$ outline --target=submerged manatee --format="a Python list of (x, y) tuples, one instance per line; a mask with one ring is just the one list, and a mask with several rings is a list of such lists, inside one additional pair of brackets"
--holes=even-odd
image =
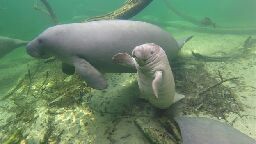
[(77, 23), (58, 25), (47, 29), (27, 45), (27, 53), (33, 57), (42, 58), (48, 58), (51, 56), (58, 58), (63, 62), (63, 72), (68, 74), (77, 73), (87, 82), (88, 86), (98, 89), (103, 89), (107, 87), (107, 84), (103, 76), (100, 72), (122, 73), (127, 72), (136, 72), (136, 70), (128, 67), (125, 67), (112, 63), (112, 57), (116, 54), (122, 52), (130, 53), (134, 47), (146, 43), (155, 43), (164, 48), (169, 59), (174, 58), (177, 54), (184, 43), (192, 37), (185, 39), (178, 43), (171, 35), (160, 28), (154, 25), (145, 22), (125, 20), (104, 20), (100, 21), (95, 21), (84, 23)]
[(23, 40), (16, 39), (5, 37), (0, 36), (0, 58), (4, 57), (5, 55), (9, 53), (13, 50), (19, 47), (24, 46), (28, 43), (27, 41), (23, 41)]
[(132, 67), (136, 67), (138, 75), (138, 80), (139, 88), (141, 92), (141, 97), (149, 101), (153, 105), (158, 108), (163, 109), (168, 108), (172, 104), (177, 101), (183, 98), (185, 96), (175, 93), (175, 85), (173, 76), (171, 68), (166, 54), (164, 50), (159, 46), (153, 43), (147, 43), (142, 45), (135, 47), (132, 53), (132, 57), (126, 53), (121, 53), (117, 54), (113, 57), (113, 61), (120, 64), (125, 65)]
[(228, 124), (207, 118), (199, 117), (178, 116), (173, 118), (169, 117), (151, 118), (141, 117), (136, 119), (135, 122), (136, 125), (143, 133), (153, 143), (181, 144), (256, 144), (256, 141), (233, 127), (228, 125)]
[(214, 120), (206, 118), (194, 117), (176, 117), (175, 120), (178, 124), (181, 133), (182, 139), (182, 144), (256, 144), (256, 141), (248, 136), (244, 134), (232, 127), (224, 123)]

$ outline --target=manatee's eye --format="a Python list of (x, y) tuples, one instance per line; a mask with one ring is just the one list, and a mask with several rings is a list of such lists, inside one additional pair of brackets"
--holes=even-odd
[(38, 43), (40, 44), (44, 41), (42, 39), (38, 39)]
[(154, 51), (149, 52), (151, 53), (152, 56), (154, 53)]

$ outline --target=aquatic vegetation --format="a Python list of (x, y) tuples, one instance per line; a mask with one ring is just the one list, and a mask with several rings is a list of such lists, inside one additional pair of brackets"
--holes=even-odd
[(242, 106), (236, 99), (237, 96), (233, 93), (231, 89), (222, 85), (226, 81), (236, 81), (240, 79), (234, 78), (227, 78), (227, 80), (221, 76), (221, 72), (217, 77), (214, 77), (208, 73), (203, 64), (192, 60), (192, 64), (190, 59), (190, 63), (178, 63), (174, 69), (174, 73), (176, 80), (176, 85), (177, 90), (183, 92), (185, 96), (184, 105), (185, 103), (184, 110), (184, 114), (200, 113), (201, 112), (209, 114), (219, 118), (225, 119), (226, 115), (229, 113), (238, 113), (242, 110)]
[(20, 129), (16, 129), (18, 130), (14, 131), (14, 133), (10, 134), (8, 138), (6, 138), (5, 142), (2, 144), (6, 144), (19, 143), (21, 141), (23, 136), (22, 135), (22, 130)]
[[(130, 139), (134, 137), (133, 135), (123, 138), (116, 138), (117, 129), (112, 129), (113, 125), (117, 125), (127, 118), (133, 120), (139, 117), (154, 117), (155, 108), (148, 103), (142, 102), (136, 102), (139, 92), (135, 75), (123, 74), (107, 75), (110, 82), (110, 88), (103, 91), (96, 90), (86, 87), (86, 83), (82, 81), (76, 76), (67, 76), (60, 71), (60, 65), (58, 61), (46, 63), (42, 60), (36, 67), (31, 67), (27, 74), (6, 98), (13, 100), (15, 104), (8, 111), (16, 113), (15, 119), (12, 119), (3, 129), (10, 133), (16, 133), (12, 130), (19, 128), (23, 130), (21, 132), (26, 137), (20, 137), (19, 140), (25, 139), (30, 142), (35, 141), (48, 142), (73, 141), (72, 135), (80, 135), (80, 140), (97, 141), (97, 137), (107, 138), (104, 136), (94, 134), (98, 132), (92, 129), (93, 125), (101, 123), (100, 119), (104, 120), (105, 124), (101, 125), (102, 129), (107, 129), (108, 137), (108, 141)], [(232, 91), (207, 73), (204, 68), (201, 62), (194, 61), (194, 63), (181, 61), (177, 61), (178, 64), (173, 67), (178, 91), (185, 94), (186, 98), (177, 105), (182, 105), (181, 113), (187, 114), (202, 113), (208, 114), (225, 119), (225, 116), (232, 112), (239, 113), (242, 109), (240, 105)], [(148, 133), (148, 137), (152, 138), (155, 137), (155, 140), (169, 139), (168, 132), (164, 131), (159, 133), (155, 133), (155, 129), (143, 129), (144, 133)], [(111, 119), (118, 119), (117, 124), (113, 123), (107, 128)], [(39, 130), (41, 135), (36, 135)], [(157, 124), (156, 130), (159, 128), (159, 124)], [(137, 119), (137, 124), (141, 123)], [(31, 127), (32, 130), (26, 129)], [(157, 135), (161, 133), (165, 135)], [(83, 137), (86, 133), (87, 137)], [(7, 142), (7, 139), (2, 140)], [(91, 132), (88, 134), (89, 129)], [(83, 131), (81, 127), (84, 127)]]
[[(5, 110), (15, 114), (13, 119), (9, 119), (9, 122), (1, 128), (6, 131), (5, 134), (10, 136), (17, 128), (21, 130), (22, 137), (15, 138), (15, 140), (20, 141), (25, 139), (28, 142), (43, 142), (41, 143), (49, 142), (68, 141), (72, 140), (70, 134), (75, 135), (80, 135), (80, 141), (95, 141), (94, 134), (88, 134), (88, 127), (93, 127), (95, 119), (95, 114), (106, 115), (129, 115), (133, 104), (135, 101), (134, 97), (138, 94), (138, 89), (135, 81), (135, 77), (128, 75), (126, 77), (119, 75), (120, 76), (110, 78), (111, 84), (108, 92), (91, 90), (93, 89), (87, 87), (85, 83), (76, 76), (68, 76), (62, 73), (59, 67), (60, 63), (56, 61), (48, 63), (41, 61), (34, 67), (30, 67), (26, 76), (19, 82), (15, 88), (11, 90), (7, 96), (3, 100), (11, 100), (15, 103), (13, 105), (9, 104), (9, 108)], [(7, 136), (0, 140), (3, 142), (9, 141), (14, 138)], [(121, 84), (117, 84), (121, 77), (125, 80)], [(83, 135), (89, 135), (86, 137)]]
[[(22, 129), (20, 133), (26, 133), (23, 127), (28, 127), (35, 122), (38, 126), (37, 121), (41, 119), (48, 119), (47, 116), (49, 112), (48, 107), (65, 107), (74, 106), (74, 104), (80, 104), (83, 96), (91, 90), (85, 86), (85, 85), (82, 81), (78, 81), (76, 77), (70, 78), (53, 69), (57, 67), (53, 65), (49, 68), (47, 64), (40, 67), (38, 62), (38, 65), (29, 69), (27, 74), (17, 85), (4, 99), (11, 99), (15, 104), (7, 110), (7, 111), (16, 113), (15, 118), (10, 120), (3, 128), (8, 132), (11, 133), (16, 129)], [(47, 125), (43, 124), (41, 130), (45, 130), (42, 133), (41, 140), (38, 137), (38, 141), (42, 141), (44, 136), (43, 134), (50, 131)], [(38, 128), (33, 130), (37, 133)], [(67, 78), (63, 83), (63, 79)], [(42, 112), (46, 114), (38, 114)], [(37, 108), (41, 106), (40, 110)], [(45, 110), (41, 109), (45, 107)], [(44, 123), (43, 121), (38, 123)], [(36, 125), (31, 127), (37, 127)], [(5, 141), (10, 141), (6, 139)]]

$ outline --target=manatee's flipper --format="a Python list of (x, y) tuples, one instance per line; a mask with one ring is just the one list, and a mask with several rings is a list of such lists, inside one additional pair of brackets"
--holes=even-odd
[(81, 58), (77, 58), (74, 63), (76, 73), (80, 75), (87, 83), (87, 85), (93, 88), (101, 90), (107, 88), (107, 83), (105, 79), (101, 73), (88, 62), (85, 60)]
[(71, 65), (64, 63), (62, 63), (62, 72), (68, 75), (73, 75), (75, 72), (75, 67)]
[(117, 54), (112, 57), (113, 63), (128, 67), (130, 67), (136, 69), (134, 60), (129, 54), (125, 53), (119, 53)]
[(181, 94), (177, 93), (176, 92), (174, 98), (173, 103), (175, 103), (184, 98), (185, 98), (185, 96)]
[(152, 82), (152, 86), (153, 92), (156, 98), (158, 98), (159, 89), (159, 85), (160, 87), (163, 79), (162, 75), (162, 71), (156, 71), (154, 75), (155, 75), (154, 80)]
[(177, 41), (178, 43), (179, 48), (182, 48), (186, 42), (188, 42), (191, 38), (192, 40), (193, 36), (188, 36), (190, 37), (186, 37), (181, 39)]

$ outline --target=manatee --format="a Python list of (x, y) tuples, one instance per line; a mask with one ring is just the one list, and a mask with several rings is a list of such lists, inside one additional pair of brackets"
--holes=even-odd
[(182, 144), (256, 144), (256, 141), (248, 136), (244, 134), (232, 127), (224, 123), (214, 120), (208, 118), (196, 117), (188, 117), (182, 116), (184, 117), (176, 117), (175, 120), (177, 123), (179, 127), (181, 134), (182, 140)]
[(63, 72), (67, 74), (73, 74), (75, 71), (79, 76), (86, 81), (88, 86), (97, 89), (104, 89), (107, 87), (107, 83), (102, 73), (123, 73), (136, 72), (136, 70), (132, 68), (119, 65), (112, 62), (112, 58), (115, 54), (123, 52), (131, 53), (132, 49), (136, 46), (146, 43), (155, 43), (164, 48), (169, 59), (175, 58), (185, 42), (191, 38), (191, 36), (178, 42), (168, 33), (157, 26), (145, 22), (125, 20), (103, 20), (99, 21), (93, 21), (85, 23), (75, 23), (59, 25), (54, 26), (47, 29), (38, 36), (27, 45), (27, 53), (33, 57), (40, 58), (47, 58), (54, 56), (62, 61)]
[(256, 144), (256, 141), (252, 138), (244, 134), (238, 130), (227, 124), (226, 123), (215, 120), (209, 118), (201, 117), (179, 116), (173, 117), (159, 117), (155, 118), (147, 117), (139, 117), (134, 120), (136, 126), (137, 126), (150, 142), (154, 143), (177, 144)]
[(5, 55), (9, 53), (13, 50), (19, 47), (26, 46), (28, 42), (26, 41), (21, 40), (17, 39), (14, 39), (6, 37), (0, 36), (0, 58), (4, 57)]
[(138, 75), (138, 82), (139, 88), (141, 92), (141, 98), (148, 100), (152, 105), (156, 107), (161, 109), (165, 109), (175, 102), (185, 97), (180, 94), (175, 93), (175, 86), (174, 79), (170, 65), (166, 54), (164, 50), (159, 46), (153, 43), (147, 43), (142, 45), (136, 46), (132, 52), (132, 57), (126, 53), (118, 53), (113, 57), (113, 61), (120, 64), (136, 68)]

